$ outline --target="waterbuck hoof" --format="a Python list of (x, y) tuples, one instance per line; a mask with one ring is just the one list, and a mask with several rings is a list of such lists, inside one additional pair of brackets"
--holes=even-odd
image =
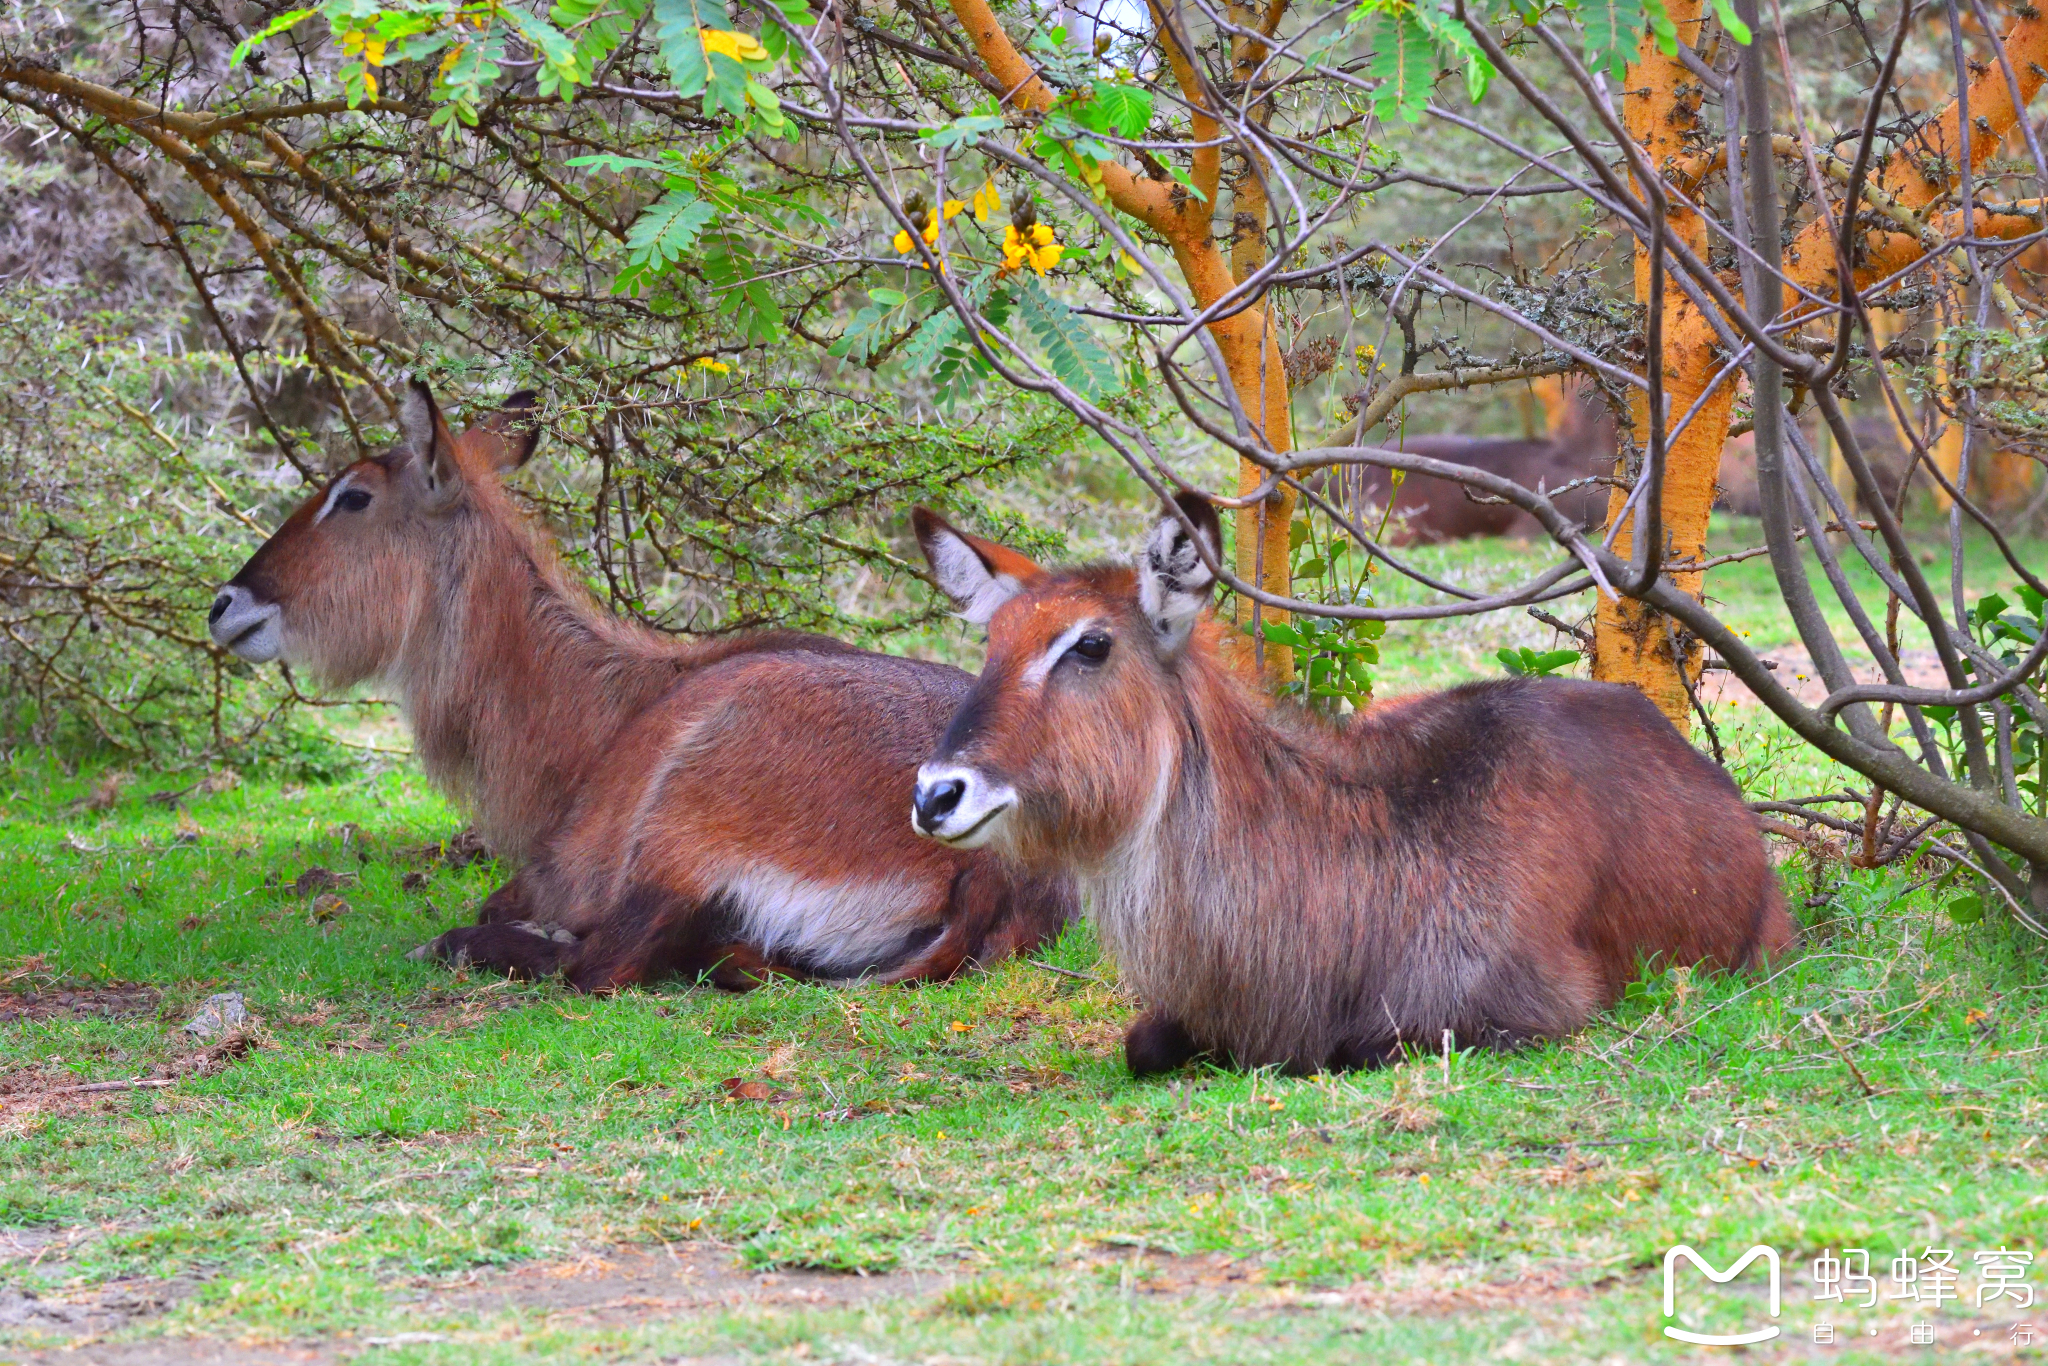
[(554, 934), (530, 932), (507, 925), (487, 925), (456, 928), (407, 955), (419, 961), (439, 959), (458, 969), (473, 967), (502, 971), (515, 978), (537, 980), (557, 972), (574, 941), (572, 935), (567, 945)]
[(1158, 1011), (1146, 1011), (1135, 1020), (1125, 1035), (1126, 1064), (1134, 1078), (1174, 1071), (1204, 1050), (1178, 1021)]

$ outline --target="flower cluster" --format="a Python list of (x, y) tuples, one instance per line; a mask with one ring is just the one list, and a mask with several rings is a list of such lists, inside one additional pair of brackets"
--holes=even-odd
[(1052, 228), (1046, 224), (1036, 223), (1021, 231), (1014, 223), (1006, 228), (1003, 246), (1004, 270), (1017, 270), (1027, 264), (1042, 276), (1060, 261), (1065, 247), (1056, 241)]
[(700, 40), (706, 53), (723, 55), (737, 62), (762, 61), (769, 57), (768, 52), (754, 36), (743, 32), (705, 28), (700, 29)]
[[(936, 244), (941, 229), (942, 221), (949, 221), (963, 211), (966, 206), (960, 200), (945, 200), (941, 209), (931, 210), (921, 234), (927, 246)], [(908, 230), (898, 230), (892, 243), (897, 253), (906, 255), (913, 252), (915, 245)]]
[[(1019, 204), (1003, 234), (1001, 270), (1008, 273), (1028, 266), (1042, 276), (1059, 263), (1065, 250), (1050, 226), (1038, 223), (1029, 200)], [(920, 233), (926, 246), (936, 245), (945, 223), (971, 208), (976, 221), (985, 223), (1004, 206), (1001, 196), (991, 178), (973, 193), (970, 204), (954, 199), (945, 200), (939, 208), (928, 209), (921, 193), (904, 200), (903, 210), (912, 221), (924, 220)], [(891, 242), (897, 254), (907, 256), (916, 251), (918, 242), (908, 228), (896, 232)]]

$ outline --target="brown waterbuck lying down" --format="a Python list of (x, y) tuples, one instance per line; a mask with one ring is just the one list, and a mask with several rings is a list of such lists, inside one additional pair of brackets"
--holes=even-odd
[(528, 395), (453, 438), (426, 386), (414, 383), (404, 399), (398, 448), (353, 465), (291, 515), (216, 598), (210, 620), (215, 641), (251, 662), (282, 659), (339, 686), (379, 678), (399, 694), (429, 776), (472, 806), (490, 845), (526, 865), (482, 905), (476, 926), (451, 930), (420, 952), (538, 977), (559, 969), (580, 989), (605, 989), (678, 971), (740, 988), (769, 972), (833, 979), (932, 979), (1044, 940), (1071, 918), (1071, 884), (1011, 873), (991, 855), (947, 849), (916, 837), (900, 817), (916, 768), (973, 682), (954, 668), (858, 651), (823, 637), (784, 631), (689, 644), (618, 620), (596, 607), (499, 483), (534, 450)]
[[(1552, 496), (1566, 516), (1594, 529), (1605, 523), (1609, 489), (1605, 484), (1578, 482), (1613, 471), (1617, 449), (1614, 422), (1595, 396), (1573, 395), (1564, 400), (1564, 419), (1551, 435), (1531, 438), (1477, 437), (1453, 434), (1398, 435), (1387, 442), (1389, 448), (1469, 466), (1534, 487), (1557, 490), (1577, 482), (1580, 486)], [(1386, 538), (1391, 543), (1430, 543), (1484, 536), (1536, 537), (1543, 533), (1534, 517), (1509, 503), (1475, 501), (1457, 481), (1409, 472), (1395, 491), (1389, 469), (1363, 465), (1345, 468), (1340, 482), (1346, 503), (1372, 526), (1392, 498), (1395, 516)]]
[[(1747, 968), (1790, 943), (1793, 931), (1756, 824), (1726, 774), (1690, 747), (1642, 695), (1617, 685), (1538, 679), (1485, 682), (1384, 703), (1337, 725), (1271, 707), (1221, 664), (1215, 623), (1201, 620), (1214, 581), (1179, 515), (1161, 516), (1133, 568), (1106, 564), (1046, 573), (919, 510), (916, 527), (942, 587), (990, 624), (987, 666), (919, 776), (911, 814), (918, 830), (955, 848), (995, 848), (1023, 869), (1075, 873), (1097, 930), (1146, 1007), (1125, 1038), (1128, 1063), (1138, 1075), (1174, 1068), (1195, 1055), (1300, 1071), (1385, 1063), (1409, 1043), (1435, 1049), (1448, 1029), (1462, 1044), (1498, 1047), (1568, 1034), (1616, 999), (1644, 962)], [(1220, 534), (1212, 507), (1189, 494), (1177, 506), (1214, 554)]]

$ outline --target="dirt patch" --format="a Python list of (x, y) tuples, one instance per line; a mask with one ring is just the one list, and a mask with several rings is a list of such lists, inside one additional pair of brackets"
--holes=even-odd
[(49, 989), (20, 992), (0, 992), (0, 1024), (20, 1021), (114, 1019), (156, 1015), (162, 995), (156, 988), (140, 984), (116, 983), (101, 987), (85, 989)]
[(101, 1081), (81, 1081), (74, 1073), (47, 1067), (26, 1068), (0, 1074), (0, 1135), (9, 1132), (30, 1116), (75, 1113), (112, 1106), (115, 1099), (136, 1091), (156, 1091), (170, 1088), (180, 1080), (217, 1074), (259, 1046), (253, 1034), (244, 1032), (228, 1035), (214, 1043), (186, 1052), (157, 1067), (151, 1075)]
[(694, 1243), (652, 1250), (628, 1247), (590, 1253), (567, 1262), (539, 1263), (502, 1272), (480, 1273), (473, 1281), (455, 1285), (432, 1281), (417, 1282), (417, 1306), (424, 1316), (449, 1311), (484, 1314), (514, 1308), (597, 1324), (630, 1323), (650, 1317), (714, 1308), (775, 1306), (840, 1307), (885, 1298), (918, 1297), (942, 1292), (958, 1279), (949, 1273), (892, 1272), (865, 1276), (805, 1270), (762, 1272), (745, 1268), (729, 1248), (711, 1244)]
[(1619, 1280), (1593, 1267), (1540, 1266), (1501, 1279), (1500, 1268), (1420, 1264), (1389, 1271), (1385, 1276), (1340, 1287), (1269, 1285), (1262, 1265), (1224, 1253), (1179, 1255), (1140, 1245), (1091, 1258), (1092, 1265), (1127, 1271), (1129, 1288), (1138, 1294), (1180, 1297), (1207, 1293), (1240, 1296), (1246, 1309), (1275, 1311), (1341, 1309), (1396, 1316), (1447, 1317), (1533, 1305), (1552, 1307), (1581, 1301), (1612, 1289)]
[(351, 1359), (330, 1345), (248, 1346), (204, 1339), (172, 1338), (118, 1344), (90, 1343), (79, 1347), (29, 1353), (22, 1361), (39, 1366), (325, 1366)]
[[(1809, 707), (1817, 704), (1829, 694), (1808, 653), (1795, 644), (1761, 651), (1764, 657), (1777, 663), (1772, 677)], [(1760, 706), (1753, 692), (1730, 672), (1717, 670), (1706, 675), (1699, 689), (1701, 702), (1737, 706)], [(1907, 686), (1944, 689), (1948, 684), (1938, 657), (1932, 650), (1904, 650), (1899, 663)], [(1852, 662), (1852, 675), (1858, 683), (1880, 683), (1886, 681), (1874, 663), (1856, 664), (1857, 650), (1845, 651)]]
[(106, 1282), (85, 1290), (39, 1293), (19, 1288), (0, 1287), (0, 1331), (19, 1330), (73, 1340), (81, 1336), (95, 1336), (118, 1330), (135, 1320), (160, 1314), (191, 1294), (197, 1283), (189, 1279), (161, 1280), (138, 1278)]

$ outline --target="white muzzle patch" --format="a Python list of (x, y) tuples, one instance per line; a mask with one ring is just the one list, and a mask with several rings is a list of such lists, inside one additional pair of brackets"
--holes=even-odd
[(209, 614), (209, 628), (213, 641), (239, 658), (252, 663), (268, 663), (278, 658), (282, 649), (282, 612), (276, 604), (260, 602), (246, 587), (230, 586), (223, 589), (215, 600)]
[(1015, 790), (1006, 784), (993, 783), (973, 769), (947, 763), (930, 763), (920, 768), (911, 813), (913, 828), (920, 834), (956, 848), (979, 849), (991, 841), (1018, 800)]

